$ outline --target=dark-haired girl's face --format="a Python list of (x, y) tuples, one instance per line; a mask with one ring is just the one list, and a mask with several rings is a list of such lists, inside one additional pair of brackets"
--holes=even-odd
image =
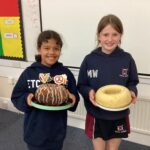
[(53, 65), (57, 62), (59, 58), (61, 53), (61, 49), (60, 45), (58, 45), (56, 40), (54, 39), (49, 39), (48, 42), (43, 42), (41, 46), (38, 50), (38, 51), (41, 56), (41, 63), (46, 66), (51, 67)]

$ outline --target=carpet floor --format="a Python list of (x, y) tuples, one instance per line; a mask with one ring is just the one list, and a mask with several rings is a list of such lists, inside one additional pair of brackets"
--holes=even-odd
[[(0, 110), (0, 150), (27, 150), (26, 144), (24, 143), (23, 138), (23, 114), (20, 114), (13, 112), (1, 109)], [(67, 136), (65, 140), (63, 150), (90, 150), (94, 149), (92, 147), (91, 141), (87, 138), (82, 129), (80, 129), (68, 126), (67, 131)], [(121, 145), (119, 150), (150, 150), (150, 147), (134, 143), (126, 141), (122, 141)]]

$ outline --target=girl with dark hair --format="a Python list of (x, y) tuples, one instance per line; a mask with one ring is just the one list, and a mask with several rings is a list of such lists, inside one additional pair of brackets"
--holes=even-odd
[[(54, 31), (48, 30), (40, 33), (37, 42), (38, 55), (35, 56), (36, 61), (30, 66), (24, 70), (16, 84), (14, 88), (12, 93), (11, 100), (16, 108), (23, 112), (24, 112), (24, 139), (28, 146), (29, 150), (62, 150), (64, 140), (66, 135), (67, 121), (67, 110), (53, 111), (38, 109), (32, 106), (32, 101), (34, 97), (35, 92), (39, 85), (42, 84), (40, 76), (41, 74), (45, 77), (49, 76), (50, 81), (48, 82), (55, 84), (63, 84), (67, 90), (69, 99), (72, 101), (72, 107), (68, 109), (71, 111), (75, 111), (79, 100), (79, 96), (77, 91), (75, 78), (69, 69), (63, 66), (63, 64), (58, 61), (61, 53), (61, 49), (63, 45), (60, 35)], [(54, 80), (60, 76), (65, 78), (65, 82), (61, 83), (56, 80)]]

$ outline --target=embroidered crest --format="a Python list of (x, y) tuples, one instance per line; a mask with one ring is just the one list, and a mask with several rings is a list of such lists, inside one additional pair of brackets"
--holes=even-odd
[(128, 77), (128, 69), (123, 68), (120, 75), (122, 77)]
[(123, 125), (119, 125), (121, 126), (117, 126), (117, 131), (122, 131), (123, 129)]
[(124, 125), (118, 125), (116, 128), (115, 133), (120, 133), (118, 134), (123, 133), (127, 132), (127, 131), (124, 127)]

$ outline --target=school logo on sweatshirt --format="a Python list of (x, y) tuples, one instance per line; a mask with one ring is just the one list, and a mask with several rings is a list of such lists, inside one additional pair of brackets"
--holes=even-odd
[(92, 70), (87, 70), (87, 76), (91, 78), (97, 78), (98, 76), (98, 69), (94, 70), (95, 69), (90, 69)]
[(126, 68), (122, 68), (120, 76), (123, 77), (128, 77), (128, 69)]
[(40, 82), (42, 82), (40, 80), (30, 79), (32, 80), (27, 80), (28, 86), (29, 89), (33, 88), (37, 88), (38, 87)]

